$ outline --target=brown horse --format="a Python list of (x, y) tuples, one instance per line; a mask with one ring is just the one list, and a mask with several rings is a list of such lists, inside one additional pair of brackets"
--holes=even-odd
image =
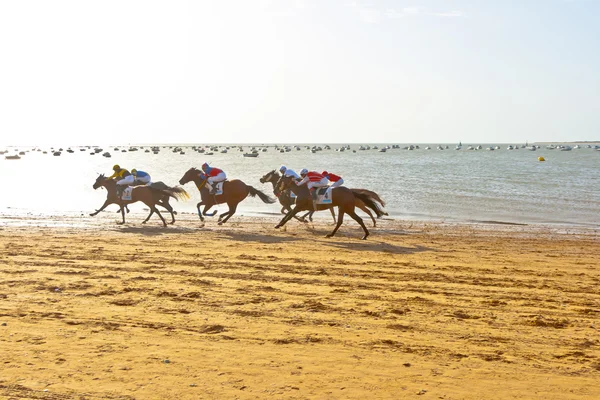
[[(343, 222), (344, 213), (348, 215), (360, 224), (364, 232), (363, 241), (369, 236), (369, 232), (364, 224), (363, 220), (355, 212), (355, 204), (357, 198), (363, 201), (365, 205), (374, 211), (378, 215), (383, 213), (374, 199), (369, 195), (358, 190), (356, 191), (341, 186), (332, 189), (332, 203), (325, 205), (317, 205), (316, 211), (322, 210), (334, 207), (338, 207), (338, 218), (337, 223), (333, 231), (325, 237), (333, 237)], [(279, 228), (289, 221), (297, 212), (308, 210), (314, 210), (313, 206), (312, 197), (306, 185), (297, 186), (292, 177), (282, 177), (279, 181), (279, 191), (289, 189), (296, 194), (297, 198), (295, 207), (274, 227)]]
[[(278, 198), (282, 207), (281, 213), (286, 214), (291, 211), (291, 207), (296, 202), (295, 198), (292, 198), (289, 189), (280, 193)], [(280, 174), (273, 170), (263, 176), (260, 180), (261, 183), (271, 182), (273, 186), (274, 192), (277, 196), (277, 188), (280, 177)], [(356, 197), (356, 202), (355, 206), (362, 210), (364, 212), (371, 218), (374, 227), (376, 227), (376, 220), (370, 210), (366, 206), (363, 201)], [(380, 203), (382, 207), (385, 207), (385, 202), (381, 199), (377, 193), (366, 189), (350, 189), (353, 191), (360, 191), (369, 195), (374, 200)], [(306, 215), (312, 223), (312, 217), (315, 211), (310, 211), (299, 218), (295, 216), (293, 217), (305, 223)], [(329, 208), (334, 221), (336, 223), (335, 213), (333, 208)], [(388, 215), (387, 213), (382, 211), (382, 214), (376, 216), (379, 218), (384, 215)]]
[[(206, 187), (207, 177), (202, 171), (192, 167), (183, 176), (179, 182), (182, 185), (193, 181), (200, 192), (201, 200), (197, 205), (198, 213), (201, 221), (204, 221), (203, 216), (214, 216), (216, 211), (211, 214), (207, 214), (207, 211), (213, 206), (217, 204), (227, 203), (229, 210), (219, 215), (218, 224), (221, 225), (227, 221), (236, 211), (238, 204), (242, 201), (249, 195), (252, 197), (258, 196), (264, 203), (271, 204), (277, 200), (271, 198), (261, 191), (252, 187), (237, 179), (223, 182), (223, 194), (219, 195), (212, 195)], [(205, 207), (203, 213), (200, 209), (203, 204)]]
[(171, 225), (175, 221), (174, 216), (174, 212), (168, 201), (169, 197), (173, 197), (177, 200), (182, 199), (188, 199), (189, 195), (183, 188), (177, 187), (170, 187), (161, 182), (152, 183), (151, 185), (134, 187), (131, 193), (131, 200), (122, 200), (117, 194), (117, 188), (116, 181), (108, 178), (101, 173), (94, 183), (93, 188), (105, 187), (107, 190), (107, 199), (101, 208), (90, 214), (91, 216), (95, 216), (109, 205), (114, 203), (120, 206), (120, 210), (122, 215), (122, 220), (121, 224), (125, 224), (125, 218), (124, 207), (129, 204), (141, 201), (150, 208), (150, 214), (142, 223), (146, 223), (155, 212), (162, 221), (164, 226), (167, 225), (165, 220), (155, 205), (160, 205), (168, 210), (171, 214), (172, 220)]
[[(285, 215), (291, 211), (294, 204), (295, 204), (296, 198), (291, 196), (291, 190), (286, 190), (282, 192), (278, 193), (277, 188), (277, 184), (280, 178), (280, 175), (274, 169), (260, 178), (260, 182), (264, 184), (270, 182), (273, 186), (273, 191), (282, 206), (280, 213)], [(292, 217), (300, 221), (306, 223), (306, 217), (308, 216), (311, 222), (314, 211), (310, 211), (300, 217), (296, 216)], [(333, 208), (330, 209), (334, 224), (335, 222), (335, 214)]]

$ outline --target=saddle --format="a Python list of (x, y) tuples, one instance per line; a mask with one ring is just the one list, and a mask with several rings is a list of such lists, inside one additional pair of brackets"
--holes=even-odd
[(132, 195), (133, 187), (129, 186), (125, 188), (117, 188), (117, 195), (121, 200), (128, 201), (132, 200)]
[(223, 186), (226, 181), (227, 183), (227, 178), (226, 180), (219, 182), (215, 183), (217, 184), (212, 185), (212, 191), (210, 191), (210, 194), (214, 195), (214, 196), (223, 194)]
[(332, 204), (332, 188), (330, 187), (323, 187), (325, 188), (321, 188), (315, 189), (317, 194), (317, 199), (316, 204), (323, 204), (327, 205)]

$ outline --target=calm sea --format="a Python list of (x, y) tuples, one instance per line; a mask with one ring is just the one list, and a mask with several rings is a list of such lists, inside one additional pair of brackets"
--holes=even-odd
[[(27, 148), (9, 148), (9, 154), (29, 150), (20, 160), (7, 160), (0, 155), (0, 179), (3, 184), (3, 194), (0, 198), (0, 214), (17, 214), (88, 213), (100, 207), (105, 199), (106, 190), (93, 190), (92, 185), (99, 173), (111, 174), (114, 163), (129, 169), (136, 168), (150, 173), (154, 182), (160, 180), (174, 186), (190, 167), (200, 167), (204, 161), (225, 170), (229, 178), (237, 178), (268, 193), (272, 193), (271, 186), (259, 183), (260, 176), (283, 164), (299, 172), (303, 168), (320, 171), (325, 169), (343, 176), (348, 187), (366, 188), (378, 192), (388, 203), (386, 210), (395, 218), (411, 220), (441, 220), (463, 222), (492, 221), (510, 223), (561, 224), (587, 226), (600, 226), (600, 151), (585, 147), (564, 151), (541, 148), (534, 152), (526, 149), (508, 150), (506, 143), (493, 152), (484, 149), (468, 151), (466, 143), (461, 150), (455, 150), (455, 143), (443, 151), (436, 149), (437, 145), (419, 145), (420, 149), (404, 150), (404, 145), (381, 152), (375, 149), (361, 151), (356, 143), (348, 150), (336, 151), (342, 145), (331, 145), (331, 149), (313, 153), (301, 145), (301, 150), (279, 153), (272, 144), (256, 158), (246, 158), (232, 145), (227, 153), (216, 152), (210, 156), (197, 153), (188, 145), (181, 145), (185, 154), (174, 153), (170, 147), (175, 145), (162, 146), (160, 153), (145, 152), (149, 145), (137, 146), (139, 151), (126, 151), (130, 146), (102, 147), (113, 155), (107, 159), (100, 154), (90, 155), (92, 149), (73, 147), (74, 153), (63, 151), (60, 156), (53, 156), (49, 148), (47, 154)], [(249, 197), (238, 207), (238, 214), (279, 213), (279, 204), (268, 205)], [(193, 212), (200, 197), (194, 184), (184, 185), (192, 197), (189, 201), (175, 204), (175, 210)], [(134, 212), (143, 212), (145, 206), (140, 203), (131, 207)], [(108, 209), (116, 212), (118, 206), (112, 205)], [(225, 211), (225, 206), (218, 206), (219, 213)], [(537, 161), (540, 156), (545, 158), (545, 162)], [(251, 146), (243, 145), (247, 152)]]

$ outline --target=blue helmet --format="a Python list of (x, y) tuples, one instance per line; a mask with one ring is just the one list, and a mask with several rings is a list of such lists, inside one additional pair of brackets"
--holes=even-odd
[(279, 170), (280, 173), (285, 173), (286, 169), (287, 170), (286, 166), (282, 165)]

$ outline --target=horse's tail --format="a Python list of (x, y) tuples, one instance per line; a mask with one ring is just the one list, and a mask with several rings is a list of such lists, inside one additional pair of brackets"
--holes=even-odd
[(164, 194), (177, 200), (187, 200), (191, 197), (190, 196), (186, 191), (185, 189), (179, 186), (172, 187), (162, 184), (166, 187), (163, 188), (151, 187), (151, 189), (158, 191)]
[(277, 200), (270, 197), (263, 192), (253, 187), (248, 185), (247, 188), (248, 186), (249, 195), (252, 197), (258, 196), (264, 203), (271, 204), (275, 203)]
[(363, 193), (368, 195), (374, 200), (380, 203), (383, 208), (386, 204), (384, 200), (375, 192), (370, 190), (364, 189), (351, 189), (354, 193), (359, 192), (359, 193)]
[(372, 192), (376, 196), (374, 196), (366, 192), (370, 192), (370, 191), (362, 189), (351, 189), (351, 190), (355, 197), (361, 200), (367, 207), (372, 209), (376, 214), (378, 218), (388, 214), (382, 209), (378, 203), (381, 203), (379, 196)]

